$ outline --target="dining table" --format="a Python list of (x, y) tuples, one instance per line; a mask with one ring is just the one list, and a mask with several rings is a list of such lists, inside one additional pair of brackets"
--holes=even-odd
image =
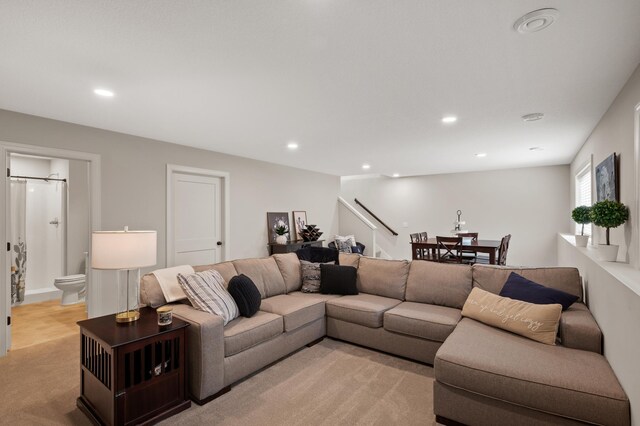
[[(486, 253), (489, 257), (489, 264), (498, 264), (498, 258), (497, 254), (502, 240), (485, 240), (479, 239), (474, 241), (464, 238), (460, 249), (466, 251), (472, 251), (476, 253)], [(420, 258), (416, 255), (425, 249), (431, 250), (433, 259), (436, 257), (437, 243), (436, 238), (428, 238), (427, 241), (417, 242), (411, 242), (412, 250), (412, 259), (415, 260)]]

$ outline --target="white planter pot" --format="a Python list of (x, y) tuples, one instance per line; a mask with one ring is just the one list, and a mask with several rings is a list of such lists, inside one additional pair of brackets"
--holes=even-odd
[(282, 245), (287, 244), (287, 237), (284, 235), (280, 235), (276, 237), (275, 242)]
[(575, 240), (577, 248), (578, 247), (586, 247), (588, 243), (589, 237), (588, 235), (575, 235)]
[(608, 261), (615, 262), (617, 259), (618, 250), (619, 246), (617, 245), (613, 245), (599, 244), (598, 249), (598, 258), (603, 261)]

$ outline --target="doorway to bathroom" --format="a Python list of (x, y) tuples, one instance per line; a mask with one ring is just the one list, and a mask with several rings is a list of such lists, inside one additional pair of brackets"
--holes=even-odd
[(97, 314), (95, 306), (100, 297), (96, 288), (97, 274), (89, 268), (91, 231), (99, 228), (99, 155), (0, 142), (0, 154), (6, 158), (7, 174), (0, 195), (6, 202), (6, 207), (0, 214), (0, 221), (6, 224), (0, 232), (7, 242), (7, 253), (0, 265), (6, 271), (1, 288), (0, 314), (7, 316), (7, 326), (0, 328), (0, 357), (12, 350), (77, 333), (76, 321)]
[[(22, 348), (56, 337), (61, 337), (74, 330), (75, 321), (86, 318), (85, 296), (87, 291), (88, 259), (90, 240), (90, 204), (88, 170), (88, 163), (84, 161), (11, 153), (9, 157), (10, 183), (10, 234), (12, 334), (10, 349)], [(36, 331), (44, 329), (49, 332), (43, 334)]]

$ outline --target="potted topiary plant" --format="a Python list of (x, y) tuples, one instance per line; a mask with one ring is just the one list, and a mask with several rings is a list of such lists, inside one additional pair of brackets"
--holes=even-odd
[(584, 225), (591, 223), (591, 219), (590, 214), (591, 208), (587, 206), (577, 206), (572, 212), (572, 219), (578, 224), (582, 225), (580, 235), (575, 234), (576, 247), (586, 247), (588, 242), (589, 236), (584, 234)]
[(598, 255), (601, 260), (610, 261), (616, 261), (619, 245), (610, 245), (610, 229), (615, 228), (625, 223), (629, 216), (628, 208), (623, 204), (619, 202), (610, 200), (604, 200), (594, 204), (591, 208), (590, 214), (592, 223), (597, 226), (606, 228), (606, 244), (599, 244), (598, 251)]

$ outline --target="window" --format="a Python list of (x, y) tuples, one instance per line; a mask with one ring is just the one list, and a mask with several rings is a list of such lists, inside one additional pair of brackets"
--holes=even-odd
[[(589, 163), (578, 172), (575, 179), (575, 206), (592, 206), (591, 175), (591, 164)], [(591, 235), (591, 224), (589, 224), (584, 226), (584, 235)], [(582, 225), (576, 223), (576, 234), (580, 234)]]

